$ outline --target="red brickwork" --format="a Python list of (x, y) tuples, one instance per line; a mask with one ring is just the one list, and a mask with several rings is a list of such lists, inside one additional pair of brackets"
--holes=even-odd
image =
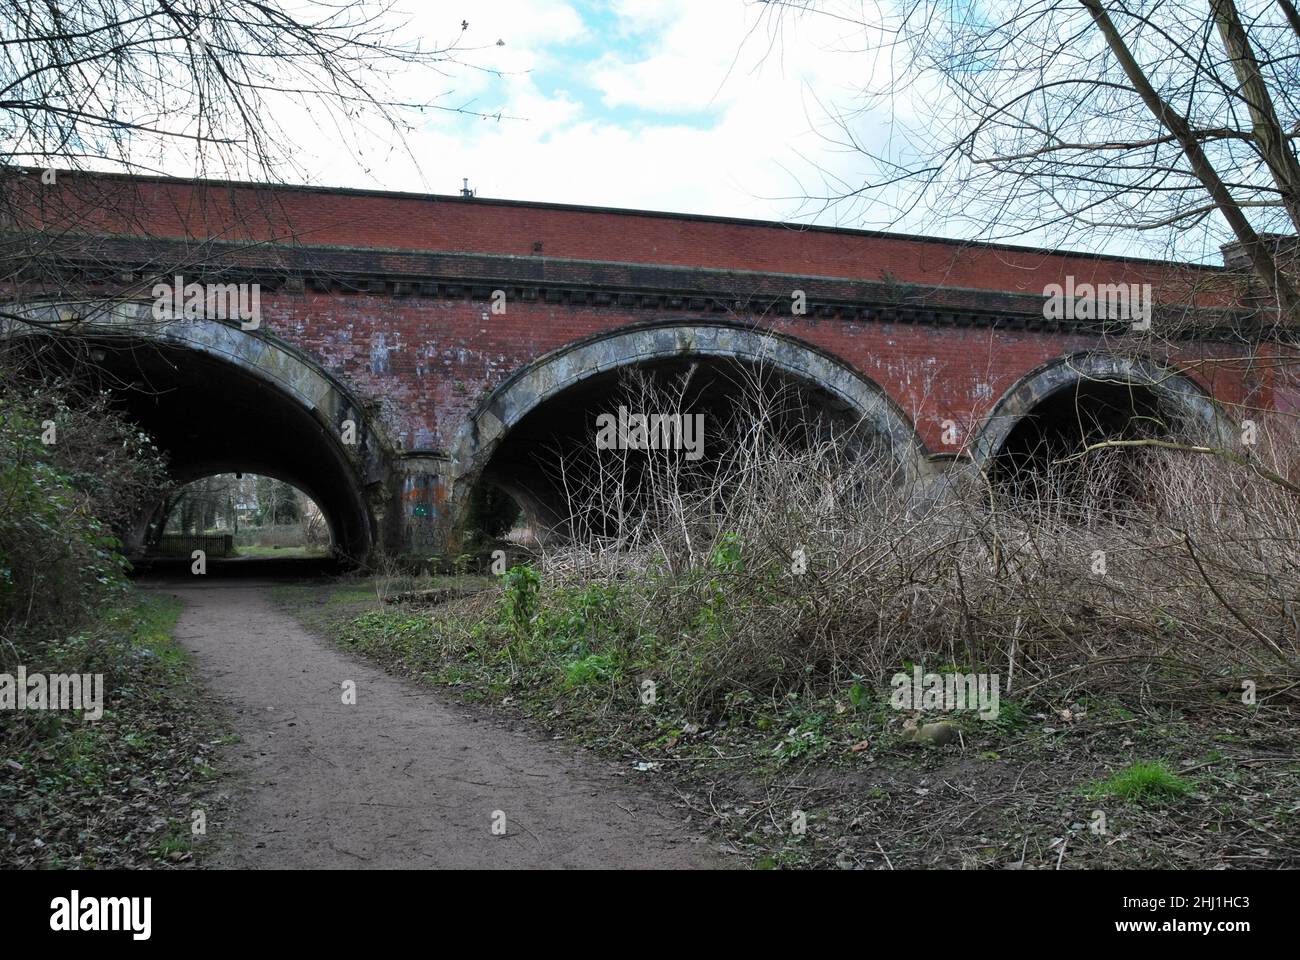
[[(951, 302), (977, 310), (997, 292), (1041, 297), (1045, 286), (1072, 275), (1077, 283), (1150, 283), (1159, 303), (1221, 305), (1232, 302), (1224, 273), (1215, 269), (852, 231), (801, 228), (717, 219), (471, 199), (293, 188), (271, 190), (174, 181), (63, 178), (61, 202), (41, 201), (44, 220), (92, 233), (146, 233), (154, 237), (270, 242), (298, 250), (347, 248), (354, 269), (390, 276), (411, 270), (392, 251), (498, 255), (494, 263), (544, 283), (567, 281), (584, 272), (575, 261), (670, 268), (657, 273), (689, 282), (694, 274), (722, 270), (738, 297), (760, 274), (770, 289), (794, 288), (807, 277), (942, 287), (956, 295)], [(480, 292), (383, 288), (379, 292), (318, 291), (308, 284), (262, 292), (263, 327), (306, 351), (365, 398), (379, 403), (394, 444), (404, 450), (445, 451), (470, 410), (509, 376), (550, 349), (630, 324), (657, 320), (764, 323), (838, 357), (884, 389), (913, 420), (929, 452), (940, 452), (940, 422), (951, 418), (965, 430), (974, 427), (1021, 376), (1048, 360), (1103, 345), (1096, 335), (1048, 330), (863, 319), (864, 313), (757, 317), (744, 311), (728, 315), (684, 302), (671, 309), (612, 303), (512, 299), (498, 315)], [(1186, 368), (1223, 402), (1274, 403), (1266, 370), (1252, 380), (1224, 364), (1192, 364)], [(1231, 355), (1226, 345), (1190, 344), (1178, 351), (1184, 361)], [(640, 275), (630, 267), (621, 273), (628, 291), (642, 288)], [(1286, 386), (1286, 404), (1295, 406), (1297, 390)]]

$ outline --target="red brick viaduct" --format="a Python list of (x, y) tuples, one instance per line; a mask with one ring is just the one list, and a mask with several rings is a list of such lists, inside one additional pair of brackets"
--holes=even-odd
[[(487, 477), (530, 506), (524, 450), (514, 433), (544, 439), (549, 405), (600, 404), (590, 385), (620, 368), (692, 358), (711, 363), (762, 363), (877, 426), (911, 476), (936, 474), (949, 459), (989, 463), (1016, 427), (1052, 402), (1088, 403), (1090, 382), (1130, 385), (1221, 430), (1257, 409), (1296, 407), (1297, 387), (1231, 332), (1260, 313), (1224, 268), (722, 218), (447, 196), (64, 174), (50, 186), (31, 173), (25, 204), (52, 260), (17, 295), (22, 308), (56, 330), (91, 337), (93, 361), (112, 373), (130, 407), (168, 451), (178, 480), (233, 469), (277, 475), (311, 492), (326, 511), (339, 549), (354, 556), (374, 550), (446, 550), (471, 486)], [(253, 330), (233, 319), (155, 317), (153, 287), (176, 276), (189, 282), (258, 283), (261, 321)], [(1066, 284), (1149, 284), (1156, 307), (1149, 336), (1124, 319), (1045, 319), (1045, 289)], [(8, 323), (10, 334), (31, 333), (30, 325)]]

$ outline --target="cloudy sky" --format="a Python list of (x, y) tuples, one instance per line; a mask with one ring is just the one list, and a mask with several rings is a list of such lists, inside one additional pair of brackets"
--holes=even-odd
[(466, 176), (480, 196), (835, 223), (845, 217), (808, 198), (826, 194), (825, 173), (851, 178), (862, 160), (828, 142), (827, 110), (832, 103), (849, 103), (868, 61), (860, 52), (860, 30), (824, 17), (785, 15), (778, 20), (768, 6), (742, 0), (479, 0), (463, 6), (439, 2), (413, 15), (412, 31), (438, 42), (457, 36), (463, 18), (470, 22), (461, 43), (478, 49), (464, 55), (474, 65), (498, 69), (502, 75), (462, 68), (443, 81), (423, 74), (419, 82), (441, 84), (442, 104), (504, 115), (500, 120), (432, 113), (406, 140), (412, 159), (381, 137), (360, 137), (361, 158), (340, 150), (330, 132), (301, 130), (295, 160), (303, 178), (320, 184), (455, 193)]
[[(443, 108), (402, 115), (409, 128), (403, 137), (364, 112), (345, 122), (319, 102), (292, 102), (292, 90), (269, 95), (265, 113), (286, 161), (268, 172), (239, 144), (221, 170), (166, 138), (142, 169), (182, 176), (223, 176), (320, 185), (455, 194), (465, 178), (480, 197), (658, 210), (995, 240), (1045, 247), (1151, 256), (1218, 257), (1211, 232), (1122, 230), (1125, 210), (1111, 229), (1068, 222), (1041, 183), (1002, 205), (996, 192), (951, 210), (937, 185), (917, 209), (905, 209), (910, 185), (852, 195), (881, 174), (868, 155), (926, 166), (918, 152), (928, 140), (942, 144), (965, 130), (964, 120), (947, 117), (950, 100), (930, 74), (895, 80), (911, 66), (909, 46), (882, 44), (883, 35), (864, 25), (889, 15), (888, 0), (817, 0), (817, 14), (801, 10), (802, 0), (407, 0), (393, 0), (407, 18), (395, 38), (442, 50), (454, 43), (457, 61), (442, 69), (401, 69), (374, 96), (387, 101), (438, 104)], [(1050, 224), (1030, 234), (1015, 229), (1025, 221)], [(864, 101), (864, 91), (884, 92), (888, 101)]]

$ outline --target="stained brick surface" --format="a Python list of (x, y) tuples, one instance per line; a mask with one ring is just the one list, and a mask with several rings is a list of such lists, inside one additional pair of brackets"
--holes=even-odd
[[(710, 290), (722, 283), (740, 300), (759, 287), (776, 290), (815, 278), (926, 285), (952, 292), (951, 304), (976, 310), (1008, 293), (1040, 298), (1044, 287), (1072, 275), (1077, 282), (1151, 283), (1160, 303), (1220, 305), (1232, 302), (1231, 287), (1217, 270), (1146, 261), (1064, 254), (918, 238), (667, 215), (465, 199), (287, 188), (274, 191), (180, 182), (65, 179), (62, 200), (42, 206), (44, 218), (91, 232), (173, 238), (268, 241), (291, 251), (333, 250), (359, 274), (385, 275), (372, 292), (314, 291), (311, 285), (262, 292), (263, 327), (308, 352), (367, 399), (377, 401), (394, 444), (405, 450), (444, 451), (472, 408), (512, 374), (550, 349), (630, 324), (661, 320), (766, 324), (836, 356), (882, 387), (913, 420), (929, 452), (941, 452), (940, 423), (949, 418), (968, 430), (1025, 374), (1047, 360), (1105, 345), (1090, 334), (866, 319), (866, 310), (761, 317), (746, 309), (720, 315), (715, 304), (658, 298), (647, 309), (639, 293), (666, 276), (685, 290), (707, 271), (727, 271), (725, 282), (709, 275)], [(1295, 407), (1300, 390), (1287, 383), (1276, 396), (1266, 363), (1245, 374), (1230, 364), (1198, 362), (1233, 355), (1224, 343), (1181, 345), (1174, 359), (1222, 401)], [(511, 269), (521, 282), (504, 315), (493, 314), (471, 275), (462, 289), (446, 287), (447, 277), (416, 276), (412, 251), (494, 255), (492, 270)], [(584, 283), (594, 292), (582, 303), (558, 292), (565, 283)], [(431, 294), (419, 293), (421, 280), (442, 282)]]

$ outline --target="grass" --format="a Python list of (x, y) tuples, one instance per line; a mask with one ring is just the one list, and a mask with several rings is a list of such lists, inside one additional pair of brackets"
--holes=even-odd
[[(348, 648), (419, 680), (457, 688), (461, 693), (499, 701), (506, 697), (534, 716), (560, 717), (574, 736), (596, 743), (626, 738), (651, 745), (671, 742), (677, 749), (693, 740), (684, 730), (698, 729), (705, 720), (757, 738), (751, 749), (761, 764), (777, 764), (812, 753), (836, 752), (869, 736), (881, 742), (896, 739), (899, 718), (888, 706), (888, 700), (860, 682), (813, 699), (794, 693), (761, 699), (743, 690), (729, 695), (719, 717), (705, 719), (688, 706), (675, 672), (699, 669), (685, 645), (663, 644), (634, 630), (620, 630), (618, 597), (603, 590), (570, 591), (553, 603), (541, 607), (526, 579), (516, 579), (516, 589), (424, 609), (378, 602), (373, 591), (345, 581), (323, 590), (309, 586), (280, 587), (276, 595), (309, 624)], [(428, 586), (448, 586), (451, 578), (435, 578)], [(647, 703), (646, 682), (656, 691)]]
[(1085, 793), (1090, 799), (1098, 800), (1112, 798), (1131, 803), (1147, 803), (1174, 800), (1192, 793), (1194, 789), (1190, 783), (1173, 772), (1163, 763), (1156, 761), (1139, 761), (1103, 780), (1095, 781), (1086, 788)]
[(152, 651), (163, 664), (173, 669), (187, 669), (191, 664), (190, 654), (175, 641), (175, 629), (184, 605), (178, 598), (165, 594), (139, 594), (134, 605), (126, 610), (132, 643), (138, 648)]
[(289, 559), (326, 557), (329, 552), (328, 548), (319, 546), (301, 546), (285, 547), (250, 545), (235, 547), (235, 554), (239, 557)]

